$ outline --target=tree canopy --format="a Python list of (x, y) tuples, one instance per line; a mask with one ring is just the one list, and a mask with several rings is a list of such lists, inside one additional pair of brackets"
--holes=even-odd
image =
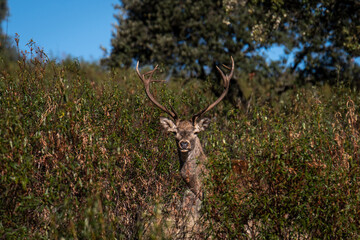
[(11, 41), (7, 35), (3, 32), (2, 25), (3, 21), (5, 20), (8, 13), (7, 0), (0, 0), (0, 58), (6, 59), (12, 61), (16, 59), (17, 59), (17, 53), (14, 47), (12, 46)]
[(176, 1), (168, 0), (156, 1), (152, 0), (136, 1), (125, 0), (115, 8), (122, 10), (117, 19), (119, 23), (112, 40), (112, 49), (109, 66), (131, 66), (134, 59), (146, 64), (162, 63), (167, 66), (171, 66), (174, 74), (203, 77), (213, 70), (214, 64), (228, 62), (232, 54), (237, 62), (244, 62), (244, 58), (250, 56), (258, 46), (251, 38), (248, 24), (252, 16), (246, 13), (238, 14), (235, 20), (244, 24), (230, 24), (226, 4), (222, 1), (207, 0), (203, 1)]
[(263, 0), (261, 1), (249, 1), (249, 7), (256, 13), (258, 22), (257, 27), (257, 38), (266, 43), (273, 43), (284, 44), (288, 50), (295, 52), (295, 59), (291, 69), (292, 72), (297, 72), (301, 81), (311, 80), (312, 81), (326, 81), (331, 82), (340, 77), (345, 80), (358, 82), (360, 79), (358, 66), (354, 66), (354, 58), (360, 57), (360, 2), (356, 0), (336, 1), (338, 0), (313, 0), (305, 1), (301, 0), (291, 1)]
[[(354, 59), (360, 55), (360, 46), (359, 42), (360, 30), (360, 3), (356, 0), (339, 1), (333, 0), (299, 0), (293, 1), (271, 0), (205, 0), (201, 1), (183, 0), (163, 0), (159, 1), (151, 0), (123, 0), (115, 7), (120, 11), (116, 18), (118, 22), (111, 42), (112, 48), (110, 57), (104, 60), (109, 67), (129, 67), (134, 64), (134, 60), (138, 60), (143, 64), (161, 64), (170, 69), (173, 75), (199, 78), (204, 79), (214, 72), (215, 65), (228, 62), (230, 55), (234, 57), (239, 75), (251, 81), (254, 75), (260, 86), (264, 81), (275, 83), (280, 79), (297, 79), (298, 84), (322, 82), (334, 83), (341, 80), (359, 84), (360, 80), (360, 70)], [(261, 49), (270, 47), (275, 44), (285, 47), (285, 52), (294, 54), (294, 63), (285, 66), (281, 61), (268, 63), (261, 54)]]
[(7, 0), (0, 0), (0, 24), (5, 18), (8, 10), (7, 5)]

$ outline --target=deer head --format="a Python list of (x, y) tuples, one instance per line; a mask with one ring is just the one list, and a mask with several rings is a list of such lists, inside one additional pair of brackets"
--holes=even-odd
[(160, 122), (164, 129), (175, 134), (175, 138), (177, 143), (177, 148), (179, 153), (180, 165), (180, 171), (182, 177), (193, 194), (191, 198), (195, 201), (203, 198), (202, 176), (206, 173), (205, 163), (206, 157), (204, 153), (197, 134), (198, 133), (206, 129), (210, 123), (210, 119), (206, 118), (201, 118), (201, 116), (216, 106), (220, 102), (221, 102), (228, 92), (230, 83), (234, 70), (234, 59), (231, 57), (232, 66), (228, 75), (224, 74), (218, 66), (217, 68), (223, 80), (224, 86), (224, 90), (220, 97), (215, 101), (191, 117), (191, 120), (180, 120), (180, 119), (171, 104), (169, 109), (161, 104), (160, 104), (150, 92), (150, 84), (153, 82), (162, 82), (164, 81), (153, 80), (152, 77), (158, 66), (157, 66), (152, 70), (143, 74), (141, 74), (138, 68), (140, 62), (137, 62), (136, 71), (139, 77), (142, 81), (144, 85), (146, 94), (151, 101), (159, 108), (168, 114), (172, 119), (161, 117)]
[(192, 116), (191, 120), (180, 120), (180, 119), (172, 106), (170, 104), (170, 109), (164, 106), (157, 101), (150, 91), (150, 84), (153, 82), (165, 82), (161, 80), (153, 80), (152, 77), (156, 71), (158, 67), (157, 66), (152, 70), (143, 74), (141, 74), (138, 68), (139, 66), (139, 62), (137, 62), (136, 71), (139, 77), (142, 81), (144, 85), (146, 94), (151, 101), (159, 108), (168, 114), (172, 119), (170, 119), (163, 117), (160, 118), (160, 122), (164, 129), (170, 132), (174, 133), (178, 148), (179, 152), (183, 153), (188, 152), (193, 150), (196, 145), (198, 139), (196, 134), (204, 130), (208, 127), (210, 123), (210, 119), (206, 118), (201, 118), (201, 116), (216, 106), (220, 102), (221, 102), (229, 91), (230, 81), (233, 75), (234, 69), (234, 61), (232, 57), (231, 58), (232, 65), (231, 69), (224, 65), (224, 67), (230, 69), (230, 73), (226, 76), (221, 69), (217, 65), (216, 67), (220, 74), (223, 80), (224, 88), (223, 92), (218, 99), (194, 115)]
[(170, 132), (174, 133), (178, 148), (179, 152), (183, 153), (188, 152), (193, 150), (196, 145), (197, 133), (204, 130), (208, 127), (210, 123), (210, 119), (206, 118), (201, 119), (199, 122), (183, 121), (178, 120), (174, 122), (167, 118), (161, 116), (160, 122), (164, 129)]

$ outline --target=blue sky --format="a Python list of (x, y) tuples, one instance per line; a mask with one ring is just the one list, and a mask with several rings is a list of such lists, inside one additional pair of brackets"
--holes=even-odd
[(25, 44), (31, 39), (51, 57), (54, 58), (62, 59), (69, 55), (73, 57), (90, 61), (95, 61), (99, 59), (103, 56), (103, 52), (100, 48), (100, 46), (110, 49), (111, 34), (114, 29), (112, 25), (117, 23), (113, 16), (116, 12), (112, 5), (119, 3), (119, 0), (20, 0), (8, 0), (8, 5), (10, 13), (8, 20), (3, 22), (3, 31), (13, 38), (16, 32), (20, 37), (20, 50), (28, 49)]

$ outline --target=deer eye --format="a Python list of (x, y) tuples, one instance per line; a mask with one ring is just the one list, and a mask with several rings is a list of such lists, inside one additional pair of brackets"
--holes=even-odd
[(171, 132), (175, 137), (177, 135), (177, 131), (171, 131)]

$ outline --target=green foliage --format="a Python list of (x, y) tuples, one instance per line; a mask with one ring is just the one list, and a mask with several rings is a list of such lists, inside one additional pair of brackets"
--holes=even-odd
[(17, 59), (17, 55), (18, 55), (15, 48), (14, 48), (10, 38), (3, 32), (2, 25), (3, 21), (8, 15), (8, 13), (7, 0), (0, 0), (0, 64), (2, 68), (7, 68), (9, 63), (7, 62), (11, 61), (15, 61)]
[[(195, 77), (202, 80), (215, 79), (216, 72), (215, 65), (227, 64), (230, 54), (234, 57), (238, 72), (235, 76), (237, 83), (229, 94), (231, 102), (236, 106), (246, 106), (252, 91), (257, 95), (264, 95), (263, 92), (280, 95), (283, 91), (298, 85), (325, 83), (335, 85), (339, 82), (346, 82), (358, 87), (360, 82), (360, 66), (353, 60), (359, 56), (360, 19), (358, 15), (360, 6), (357, 0), (341, 1), (331, 0), (303, 1), (253, 0), (249, 1), (239, 0), (174, 1), (168, 0), (154, 1), (156, 0), (136, 1), (123, 0), (116, 8), (120, 12), (116, 17), (118, 22), (112, 40), (112, 50), (109, 58), (102, 61), (111, 67), (130, 67), (135, 60), (152, 65), (160, 64), (166, 67), (169, 74), (188, 78)], [(262, 50), (275, 45), (285, 46), (285, 53), (294, 55), (294, 61), (290, 66), (286, 65), (287, 58), (269, 63), (265, 62), (264, 57), (260, 54)]]
[(358, 15), (360, 8), (359, 2), (355, 0), (344, 1), (328, 0), (292, 1), (257, 0), (248, 1), (248, 7), (252, 10), (251, 14), (256, 16), (257, 22), (252, 31), (255, 40), (265, 44), (274, 43), (280, 44), (286, 46), (288, 52), (294, 52), (294, 63), (291, 67), (292, 72), (298, 73), (300, 82), (303, 84), (310, 81), (314, 83), (324, 81), (335, 85), (339, 81), (351, 82), (359, 87), (360, 75), (359, 65), (354, 63), (354, 58), (360, 56), (360, 19)]
[[(8, 10), (7, 4), (7, 0), (0, 0), (0, 23), (4, 20), (7, 14)], [(1, 30), (1, 25), (0, 28)]]
[(302, 90), (296, 93), (288, 104), (284, 104), (277, 113), (269, 106), (255, 107), (247, 117), (240, 113), (235, 113), (229, 121), (231, 128), (227, 129), (227, 137), (216, 138), (218, 145), (211, 155), (209, 164), (213, 173), (209, 183), (210, 188), (214, 193), (209, 197), (206, 212), (213, 223), (211, 229), (216, 236), (230, 236), (232, 237), (250, 235), (255, 239), (354, 239), (359, 237), (359, 219), (358, 214), (360, 210), (358, 203), (360, 182), (356, 180), (359, 175), (359, 146), (358, 115), (359, 97), (341, 86), (330, 99), (324, 98), (319, 90)]
[[(106, 72), (98, 66), (69, 59), (61, 63), (52, 62), (40, 49), (35, 49), (33, 54), (25, 55), (12, 67), (2, 71), (0, 77), (0, 238), (9, 239), (141, 239), (148, 223), (158, 216), (157, 208), (164, 207), (175, 199), (181, 199), (184, 189), (184, 184), (178, 171), (179, 164), (174, 140), (160, 129), (159, 118), (161, 112), (150, 103), (143, 92), (143, 87), (133, 70)], [(203, 206), (205, 232), (202, 236), (211, 236), (215, 239), (252, 237), (258, 239), (310, 238), (315, 239), (359, 239), (360, 210), (359, 205), (359, 96), (347, 87), (340, 85), (336, 88), (328, 87), (295, 90), (279, 103), (271, 102), (266, 105), (254, 98), (247, 113), (233, 108), (230, 104), (222, 103), (209, 114), (215, 117), (210, 129), (200, 135), (205, 151), (208, 155), (210, 175), (207, 184), (206, 199)], [(182, 86), (179, 81), (163, 86), (152, 86), (153, 91), (164, 103), (170, 99), (180, 114), (189, 115), (216, 98), (208, 91), (210, 84), (196, 82)]]
[[(154, 199), (151, 195), (156, 194), (160, 184), (159, 179), (168, 179), (167, 184), (171, 185), (174, 178), (171, 173), (176, 172), (175, 152), (162, 150), (170, 148), (168, 142), (159, 142), (156, 138), (159, 128), (146, 99), (137, 94), (141, 89), (134, 80), (135, 74), (124, 71), (120, 73), (105, 73), (95, 66), (81, 63), (69, 59), (60, 64), (48, 60), (42, 51), (37, 49), (37, 55), (29, 59), (25, 54), (15, 71), (1, 75), (0, 111), (2, 116), (0, 121), (1, 191), (0, 209), (1, 215), (0, 234), (1, 238), (78, 238), (87, 239), (105, 237), (127, 238), (134, 235), (136, 213), (140, 205), (145, 206)], [(154, 140), (148, 140), (151, 135)]]
[[(112, 41), (112, 49), (108, 64), (113, 67), (118, 66), (131, 66), (133, 59), (139, 60), (142, 64), (162, 64), (171, 68), (174, 74), (185, 76), (199, 76), (203, 79), (215, 69), (214, 60), (216, 64), (228, 62), (231, 54), (237, 62), (245, 62), (242, 49), (248, 49), (247, 53), (252, 53), (256, 47), (251, 39), (250, 33), (246, 30), (248, 23), (233, 25), (227, 23), (228, 19), (226, 5), (221, 1), (172, 1), (168, 0), (158, 1), (149, 0), (145, 1), (123, 1), (115, 8), (120, 10), (120, 14), (116, 17), (119, 23)], [(246, 22), (250, 15), (237, 14), (236, 21)], [(248, 63), (241, 64), (248, 67)], [(252, 61), (250, 58), (245, 61)]]

